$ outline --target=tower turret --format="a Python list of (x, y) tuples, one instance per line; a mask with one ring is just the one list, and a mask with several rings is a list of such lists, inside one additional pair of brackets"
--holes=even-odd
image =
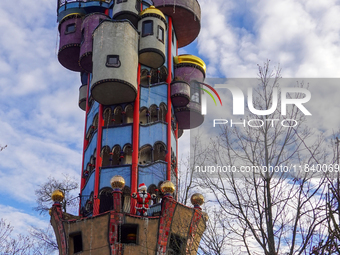
[(58, 56), (60, 63), (69, 70), (81, 72), (81, 85), (79, 91), (79, 107), (85, 111), (85, 122), (83, 156), (81, 179), (79, 217), (63, 213), (57, 202), (51, 209), (51, 222), (56, 233), (60, 254), (136, 254), (196, 254), (200, 238), (205, 228), (206, 218), (200, 207), (204, 200), (201, 195), (194, 198), (194, 208), (182, 205), (176, 201), (178, 177), (178, 138), (183, 134), (183, 130), (199, 126), (204, 120), (200, 112), (202, 91), (198, 82), (203, 82), (205, 77), (205, 63), (200, 59), (191, 55), (177, 56), (178, 47), (182, 47), (194, 41), (200, 31), (200, 8), (197, 0), (95, 0), (58, 0), (58, 16), (60, 36), (60, 50)]

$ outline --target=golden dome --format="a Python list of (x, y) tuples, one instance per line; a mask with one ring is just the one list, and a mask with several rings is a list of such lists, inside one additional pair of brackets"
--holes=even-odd
[(163, 194), (167, 194), (168, 193), (173, 194), (175, 190), (175, 185), (170, 181), (167, 180), (165, 181), (161, 184), (160, 188)]
[(62, 202), (64, 198), (64, 193), (60, 190), (58, 189), (54, 191), (51, 196), (52, 201), (57, 202)]
[(117, 176), (112, 177), (110, 181), (111, 186), (113, 189), (117, 189), (121, 190), (123, 189), (125, 185), (125, 181), (123, 177), (119, 175), (115, 175)]
[(196, 193), (192, 195), (191, 198), (191, 202), (195, 207), (195, 205), (199, 205), (199, 206), (203, 205), (204, 201), (204, 199), (203, 195), (199, 193)]
[(184, 55), (175, 56), (174, 58), (174, 62), (177, 66), (177, 64), (185, 63), (192, 64), (196, 65), (200, 67), (204, 70), (204, 74), (206, 71), (206, 65), (204, 61), (200, 58), (196, 56), (187, 54), (182, 54)]
[(150, 6), (150, 7), (143, 10), (140, 14), (140, 16), (143, 16), (145, 14), (149, 14), (151, 13), (156, 14), (160, 16), (165, 20), (166, 20), (164, 14), (161, 12), (163, 11), (161, 11), (154, 6)]

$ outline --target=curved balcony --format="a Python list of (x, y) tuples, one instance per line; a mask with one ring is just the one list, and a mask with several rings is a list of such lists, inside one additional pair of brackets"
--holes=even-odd
[(171, 83), (171, 100), (175, 108), (176, 107), (182, 107), (187, 105), (190, 101), (190, 86), (187, 82), (181, 81), (175, 81)]
[(181, 129), (190, 129), (195, 128), (199, 126), (203, 123), (204, 119), (204, 115), (201, 114), (201, 105), (202, 104), (191, 101), (187, 106), (183, 107), (179, 107), (175, 108), (175, 114), (176, 118), (178, 121), (178, 128)]
[(64, 18), (67, 15), (74, 12), (78, 13), (82, 12), (84, 15), (87, 14), (95, 12), (104, 12), (104, 10), (110, 7), (110, 6), (113, 2), (113, 0), (58, 0), (58, 5), (57, 9), (58, 17), (58, 22)]
[(197, 0), (153, 0), (154, 6), (160, 10), (166, 15), (172, 17), (174, 27), (178, 41), (178, 47), (180, 48), (185, 46), (189, 44), (195, 40), (199, 33), (201, 27), (200, 23), (201, 15), (201, 11), (200, 6)]

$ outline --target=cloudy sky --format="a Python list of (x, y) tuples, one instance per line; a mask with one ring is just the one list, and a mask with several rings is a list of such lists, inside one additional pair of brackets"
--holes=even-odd
[[(33, 224), (43, 227), (48, 222), (48, 218), (39, 216), (31, 209), (35, 204), (34, 190), (50, 176), (60, 178), (64, 172), (80, 180), (82, 142), (84, 129), (84, 112), (78, 108), (78, 89), (80, 85), (79, 74), (64, 69), (57, 61), (58, 35), (56, 19), (56, 0), (41, 0), (37, 1), (17, 0), (14, 5), (12, 1), (0, 1), (0, 146), (8, 145), (0, 154), (0, 218), (6, 218), (19, 231)], [(269, 58), (274, 67), (280, 63), (283, 77), (336, 78), (340, 77), (340, 1), (334, 0), (317, 1), (313, 0), (237, 0), (199, 0), (202, 11), (202, 28), (198, 39), (188, 47), (179, 51), (198, 55), (206, 61), (208, 77), (256, 77), (257, 64), (262, 64)], [(339, 90), (336, 85), (330, 86), (322, 86), (318, 89), (320, 106), (314, 116), (323, 116), (327, 111), (327, 116), (322, 118), (323, 128), (327, 128), (329, 120), (333, 128), (339, 126), (340, 117), (336, 116), (339, 111), (338, 100)], [(179, 140), (183, 150), (188, 149), (188, 134)]]

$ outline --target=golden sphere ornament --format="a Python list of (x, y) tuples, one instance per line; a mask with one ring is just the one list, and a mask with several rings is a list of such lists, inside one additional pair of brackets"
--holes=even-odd
[(64, 197), (64, 195), (63, 191), (62, 191), (58, 189), (56, 190), (52, 193), (51, 198), (53, 202), (59, 202), (59, 203), (63, 201)]
[(191, 198), (191, 203), (195, 206), (199, 206), (203, 205), (204, 201), (204, 199), (203, 195), (199, 193), (196, 193), (192, 195)]
[(124, 188), (125, 184), (125, 181), (123, 177), (119, 175), (115, 175), (117, 176), (112, 177), (110, 181), (111, 186), (114, 190), (118, 190), (120, 191)]
[(160, 188), (163, 194), (168, 195), (172, 195), (175, 191), (175, 185), (170, 181), (167, 180), (165, 181), (161, 184)]

